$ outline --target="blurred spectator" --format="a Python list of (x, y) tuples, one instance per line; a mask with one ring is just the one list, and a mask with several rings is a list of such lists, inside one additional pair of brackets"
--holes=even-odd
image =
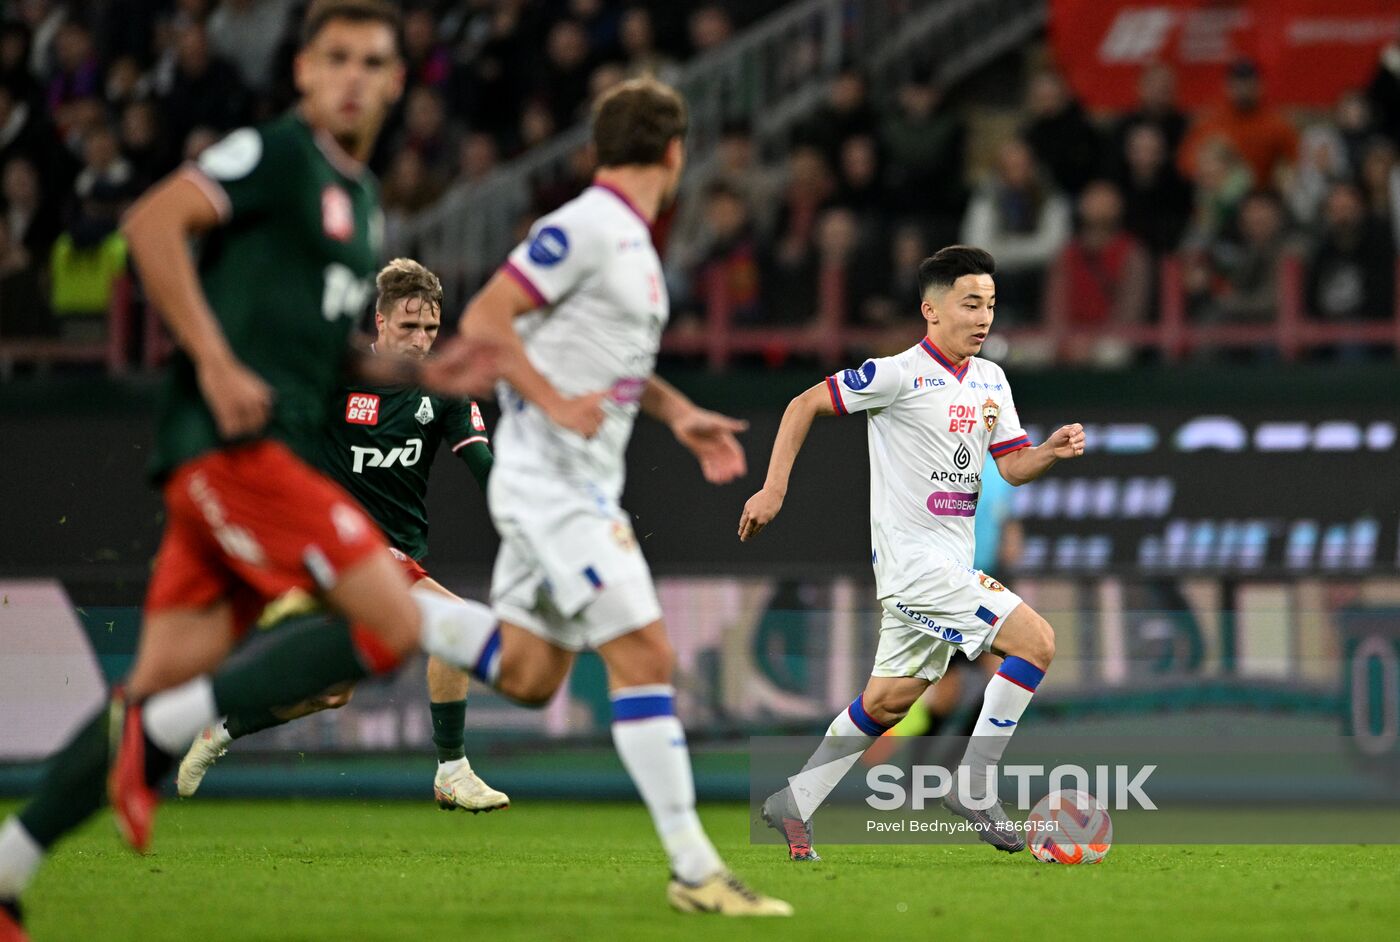
[(0, 215), (0, 339), (50, 335), (54, 326), (43, 297), (38, 271), (28, 251), (10, 235), (9, 227), (4, 218)]
[(120, 132), (120, 142), (122, 153), (131, 164), (138, 186), (143, 187), (151, 184), (171, 168), (173, 164), (169, 143), (165, 137), (156, 105), (150, 101), (134, 101), (127, 105), (121, 113)]
[(31, 74), (42, 76), (50, 74), (54, 66), (54, 49), (57, 35), (68, 17), (65, 4), (51, 0), (24, 0), (17, 5), (20, 19), (27, 27), (31, 38), (29, 49), (28, 63)]
[(1005, 141), (998, 154), (995, 177), (977, 189), (965, 217), (960, 241), (990, 251), (997, 263), (998, 316), (1013, 325), (1032, 321), (1040, 306), (1042, 280), (1045, 270), (1071, 234), (1071, 209), (1066, 197), (1041, 176), (1028, 144), (1018, 138)]
[(114, 111), (119, 111), (129, 103), (149, 98), (153, 92), (150, 81), (143, 72), (138, 61), (130, 56), (124, 56), (117, 59), (108, 67), (103, 88), (103, 95), (107, 106)]
[(1365, 149), (1376, 132), (1372, 119), (1371, 109), (1364, 95), (1359, 91), (1353, 90), (1344, 93), (1339, 99), (1335, 108), (1332, 123), (1344, 148), (1349, 174), (1353, 178), (1359, 175)]
[(1187, 117), (1177, 108), (1175, 75), (1169, 65), (1158, 63), (1146, 67), (1140, 75), (1138, 87), (1139, 99), (1137, 108), (1123, 116), (1117, 124), (1115, 135), (1117, 146), (1115, 156), (1120, 158), (1126, 153), (1127, 139), (1133, 129), (1141, 125), (1150, 125), (1160, 133), (1165, 143), (1166, 153), (1175, 155), (1187, 131)]
[(679, 78), (680, 70), (677, 63), (657, 50), (651, 12), (643, 7), (632, 7), (624, 13), (620, 22), (619, 38), (628, 78), (652, 77), (671, 85)]
[(0, 207), (3, 211), (11, 240), (24, 246), (34, 260), (46, 259), (51, 246), (59, 231), (59, 212), (51, 200), (46, 199), (34, 164), (26, 156), (11, 157), (0, 172)]
[(392, 161), (382, 186), (381, 197), (386, 214), (408, 215), (426, 208), (440, 196), (442, 191), (440, 180), (430, 173), (420, 152), (409, 147), (398, 151)]
[(110, 127), (102, 126), (89, 131), (84, 142), (84, 164), (74, 182), (74, 192), (79, 201), (91, 199), (95, 192), (102, 191), (115, 201), (124, 202), (134, 198), (136, 192), (134, 174), (130, 163), (122, 156), (117, 136)]
[(859, 236), (862, 243), (882, 240), (884, 224), (889, 209), (881, 179), (880, 157), (875, 139), (868, 134), (850, 136), (843, 143), (839, 152), (838, 181), (834, 202), (852, 213), (859, 226)]
[(453, 67), (451, 52), (448, 46), (439, 39), (437, 18), (429, 7), (412, 7), (403, 14), (403, 44), (408, 86), (423, 85), (445, 92)]
[(117, 230), (117, 222), (123, 201), (120, 191), (98, 184), (79, 203), (78, 211), (68, 229), (55, 241), (49, 260), (50, 306), (60, 325), (60, 334), (66, 339), (89, 342), (101, 339), (116, 280), (126, 272), (127, 256), (125, 240)]
[(1286, 193), (1290, 210), (1299, 222), (1309, 226), (1316, 220), (1332, 182), (1351, 178), (1352, 174), (1346, 146), (1336, 125), (1329, 122), (1320, 122), (1307, 127), (1301, 135), (1297, 169)]
[(468, 40), (469, 52), (459, 59), (450, 82), (451, 93), (447, 97), (454, 110), (474, 130), (483, 130), (505, 139), (517, 134), (523, 101), (525, 61), (530, 52), (519, 33), (519, 10), (509, 6), (501, 6), (491, 12), (484, 36)]
[(941, 108), (943, 90), (923, 74), (906, 79), (898, 91), (895, 108), (882, 124), (880, 136), (887, 158), (886, 177), (890, 200), (902, 215), (926, 220), (935, 234), (934, 243), (945, 244), (956, 241), (956, 232), (966, 199), (965, 176), (965, 124), (951, 109)]
[(541, 101), (532, 99), (526, 103), (519, 116), (518, 140), (520, 150), (526, 150), (543, 143), (554, 135), (556, 128), (553, 116), (549, 108)]
[(293, 0), (222, 0), (210, 16), (207, 23), (210, 46), (215, 53), (235, 66), (243, 84), (256, 93), (265, 93), (271, 85), (274, 58), (287, 28)]
[(1389, 43), (1382, 51), (1378, 61), (1377, 70), (1366, 90), (1366, 98), (1372, 112), (1377, 129), (1389, 137), (1400, 148), (1400, 38)]
[(1122, 227), (1123, 203), (1117, 188), (1110, 182), (1099, 180), (1086, 185), (1078, 200), (1078, 231), (1061, 250), (1049, 270), (1046, 288), (1046, 318), (1051, 325), (1069, 326), (1138, 324), (1147, 321), (1152, 279), (1150, 257), (1143, 245)]
[(1102, 158), (1098, 133), (1058, 72), (1045, 69), (1031, 78), (1027, 99), (1027, 110), (1030, 117), (1020, 133), (1036, 159), (1046, 170), (1057, 187), (1071, 196), (1075, 196), (1097, 171)]
[(205, 29), (200, 23), (191, 23), (179, 30), (175, 43), (174, 58), (157, 78), (157, 88), (162, 100), (162, 107), (170, 133), (176, 140), (184, 140), (195, 127), (203, 126), (222, 131), (230, 130), (244, 121), (248, 114), (247, 92), (240, 80), (236, 69), (227, 61), (211, 54)]
[(17, 100), (38, 103), (39, 90), (30, 67), (31, 42), (32, 32), (23, 22), (5, 21), (0, 27), (0, 85), (11, 89)]
[(748, 207), (742, 194), (724, 179), (716, 179), (704, 192), (705, 255), (699, 262), (694, 291), (707, 310), (714, 305), (722, 305), (736, 322), (755, 322), (761, 318), (760, 298), (761, 290), (758, 253)]
[(815, 316), (826, 303), (837, 303), (842, 324), (850, 324), (862, 322), (865, 310), (884, 288), (881, 269), (884, 261), (879, 250), (882, 242), (862, 238), (861, 223), (857, 214), (848, 206), (835, 206), (824, 213), (818, 223), (817, 243), (818, 263), (817, 288), (818, 296), (810, 314)]
[(23, 156), (42, 163), (53, 148), (53, 130), (45, 125), (42, 109), (14, 94), (10, 87), (0, 84), (0, 166), (12, 157)]
[(56, 34), (54, 44), (55, 68), (47, 87), (46, 98), (50, 113), (62, 130), (66, 126), (65, 107), (76, 99), (95, 97), (102, 94), (102, 72), (91, 34), (85, 26), (75, 21), (63, 22)]
[(404, 109), (404, 121), (394, 151), (413, 150), (421, 158), (425, 172), (441, 186), (445, 186), (457, 156), (459, 142), (453, 128), (449, 127), (445, 104), (440, 93), (430, 86), (417, 86), (408, 93)]
[(1363, 153), (1359, 180), (1371, 217), (1378, 226), (1388, 229), (1396, 243), (1400, 245), (1400, 164), (1397, 160), (1397, 147), (1385, 137), (1374, 137)]
[(1181, 171), (1190, 179), (1196, 179), (1200, 155), (1207, 142), (1216, 137), (1225, 137), (1250, 170), (1255, 184), (1261, 187), (1274, 187), (1297, 159), (1298, 134), (1280, 111), (1263, 102), (1261, 84), (1256, 65), (1243, 59), (1229, 67), (1225, 87), (1225, 101), (1209, 109), (1194, 123), (1183, 144), (1179, 156)]
[(808, 254), (812, 247), (818, 216), (828, 205), (836, 189), (830, 168), (820, 151), (812, 147), (798, 146), (791, 151), (788, 160), (788, 181), (779, 210), (775, 238), (778, 258), (791, 263)]
[(868, 100), (867, 86), (864, 77), (855, 68), (846, 68), (836, 75), (827, 88), (826, 101), (797, 133), (797, 139), (803, 143), (816, 146), (830, 164), (837, 165), (842, 146), (850, 138), (859, 135), (873, 135), (877, 130), (876, 115)]
[(499, 157), (496, 141), (491, 135), (483, 133), (473, 133), (466, 136), (462, 141), (459, 151), (458, 176), (464, 183), (479, 183), (497, 168)]
[(1124, 171), (1119, 187), (1124, 201), (1124, 227), (1139, 239), (1153, 256), (1160, 257), (1175, 250), (1180, 243), (1190, 218), (1191, 188), (1177, 173), (1161, 129), (1155, 124), (1145, 122), (1130, 127), (1125, 140)]
[(709, 3), (696, 8), (689, 16), (688, 29), (691, 51), (692, 55), (699, 55), (728, 41), (733, 33), (733, 22), (728, 12), (721, 4)]
[(1193, 244), (1207, 244), (1232, 233), (1239, 204), (1255, 184), (1249, 168), (1240, 158), (1228, 140), (1218, 137), (1202, 142), (1196, 160), (1195, 190), (1192, 220), (1189, 237)]
[(201, 126), (192, 129), (185, 139), (182, 148), (183, 159), (189, 161), (196, 161), (203, 152), (223, 137), (218, 131), (208, 127)]
[(756, 239), (767, 242), (771, 236), (783, 187), (782, 170), (759, 164), (756, 158), (755, 146), (746, 124), (730, 124), (723, 129), (714, 162), (688, 171), (666, 255), (668, 276), (682, 294), (687, 293), (683, 281), (709, 251), (709, 234), (705, 194), (713, 183), (721, 183), (741, 196)]
[(537, 91), (549, 108), (556, 127), (568, 127), (581, 118), (589, 87), (588, 79), (593, 67), (586, 33), (578, 22), (566, 19), (555, 23), (548, 33), (545, 49), (545, 62), (539, 71), (536, 85)]
[(890, 257), (888, 263), (881, 267), (881, 282), (874, 294), (866, 300), (860, 312), (860, 319), (869, 325), (880, 325), (899, 323), (917, 302), (920, 296), (918, 275), (919, 264), (932, 253), (929, 242), (920, 226), (913, 223), (906, 223), (896, 229), (890, 241)]
[(626, 70), (620, 63), (608, 62), (596, 67), (589, 77), (587, 106), (588, 110), (608, 91), (627, 79)]
[(1279, 197), (1271, 191), (1261, 190), (1249, 194), (1241, 205), (1239, 216), (1240, 242), (1222, 241), (1186, 257), (1185, 280), (1192, 311), (1199, 319), (1210, 322), (1249, 323), (1271, 322), (1277, 317), (1281, 303), (1281, 274), (1283, 259), (1295, 249), (1288, 235), (1285, 209)]
[(1394, 317), (1396, 248), (1389, 229), (1379, 225), (1368, 216), (1363, 196), (1356, 184), (1336, 183), (1331, 188), (1325, 202), (1320, 238), (1309, 260), (1306, 290), (1307, 310), (1314, 317), (1331, 320), (1379, 319)]
[(596, 59), (602, 60), (615, 59), (618, 55), (618, 13), (607, 0), (568, 0), (567, 15), (583, 28), (588, 45)]

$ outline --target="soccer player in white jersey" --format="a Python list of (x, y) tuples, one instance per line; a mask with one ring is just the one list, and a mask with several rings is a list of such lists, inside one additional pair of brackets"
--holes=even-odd
[(615, 747), (646, 804), (672, 867), (668, 898), (678, 910), (733, 915), (788, 915), (788, 903), (753, 893), (727, 871), (695, 812), (693, 780), (684, 731), (674, 712), (673, 657), (651, 577), (620, 500), (624, 476), (624, 452), (639, 410), (665, 423), (698, 458), (707, 481), (725, 483), (745, 473), (744, 454), (735, 437), (745, 424), (699, 408), (653, 373), (660, 335), (670, 312), (660, 264), (648, 226), (673, 198), (684, 165), (685, 104), (672, 89), (651, 80), (622, 83), (598, 101), (592, 120), (599, 169), (590, 189), (536, 223), (527, 239), (466, 308), (459, 348), (491, 349), (498, 357), (500, 410), (488, 497), (490, 513), (502, 540), (491, 581), (495, 619), (472, 618), (463, 607), (441, 606), (441, 623), (459, 635), (457, 663), (467, 663), (478, 677), (519, 702), (542, 704), (556, 693), (580, 649), (595, 648), (608, 668)]
[(992, 325), (995, 305), (994, 260), (987, 251), (950, 245), (920, 265), (921, 311), (928, 335), (911, 349), (829, 377), (790, 401), (776, 436), (765, 484), (744, 506), (739, 526), (739, 539), (749, 541), (771, 523), (782, 507), (792, 466), (815, 416), (866, 412), (870, 455), (872, 556), (882, 617), (875, 663), (865, 690), (831, 723), (822, 744), (788, 787), (770, 797), (762, 807), (765, 821), (785, 835), (791, 860), (819, 860), (812, 846), (811, 816), (867, 746), (900, 720), (928, 686), (939, 681), (957, 649), (972, 660), (990, 649), (1005, 658), (989, 685), (963, 764), (971, 795), (956, 785), (943, 804), (976, 825), (981, 839), (1010, 853), (1026, 845), (988, 789), (994, 769), (1054, 655), (1054, 632), (1042, 617), (990, 575), (973, 569), (973, 527), (985, 457), (990, 454), (1006, 481), (1017, 486), (1039, 478), (1059, 460), (1083, 455), (1084, 433), (1081, 424), (1061, 426), (1040, 446), (1032, 446), (1023, 430), (1005, 373), (996, 364), (977, 357)]

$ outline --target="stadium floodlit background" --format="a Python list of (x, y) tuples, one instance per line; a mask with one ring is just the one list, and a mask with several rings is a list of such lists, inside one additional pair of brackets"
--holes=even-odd
[[(860, 421), (820, 421), (800, 459), (782, 519), (753, 545), (733, 536), (743, 501), (760, 485), (769, 443), (787, 399), (834, 370), (917, 340), (916, 267), (926, 254), (956, 240), (984, 246), (998, 259), (998, 316), (984, 354), (1005, 365), (1033, 441), (1072, 420), (1088, 428), (1088, 453), (1008, 498), (996, 573), (1056, 625), (1059, 654), (1029, 717), (1084, 734), (1208, 720), (1278, 735), (1345, 734), (1366, 762), (1400, 763), (1400, 295), (1400, 9), (1387, 0), (740, 0), (468, 0), (405, 4), (409, 87), (372, 161), (381, 179), (389, 255), (413, 255), (443, 276), (449, 323), (536, 218), (578, 193), (592, 172), (585, 120), (590, 100), (622, 78), (650, 73), (677, 85), (691, 102), (690, 167), (676, 210), (657, 224), (673, 306), (659, 371), (703, 404), (749, 419), (747, 479), (712, 489), (661, 428), (638, 424), (625, 500), (654, 571), (679, 660), (679, 710), (691, 733), (702, 799), (747, 798), (746, 736), (818, 733), (864, 682), (879, 622), (869, 562), (866, 436)], [(172, 346), (133, 278), (117, 220), (142, 189), (234, 128), (286, 108), (299, 5), (291, 0), (0, 0), (0, 712), (0, 795), (22, 796), (37, 782), (39, 761), (131, 662), (144, 583), (162, 519), (144, 476), (161, 369)], [(364, 687), (350, 706), (257, 735), (214, 769), (203, 788), (210, 797), (424, 798), (431, 733), (419, 670)], [(528, 817), (532, 800), (630, 797), (633, 788), (610, 750), (603, 667), (585, 655), (561, 695), (541, 712), (522, 711), (477, 688), (468, 707), (468, 754)], [(429, 570), (454, 591), (483, 598), (496, 540), (469, 476), (444, 466), (433, 475)], [(1327, 783), (1270, 781), (1272, 801), (1318, 801)], [(1184, 793), (1205, 802), (1221, 795), (1207, 778)]]

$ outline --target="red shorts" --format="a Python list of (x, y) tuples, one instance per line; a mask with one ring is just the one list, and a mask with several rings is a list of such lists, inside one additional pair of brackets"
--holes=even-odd
[(430, 578), (428, 573), (423, 569), (419, 563), (398, 549), (391, 546), (389, 552), (407, 576), (411, 585), (415, 584), (424, 579)]
[(327, 477), (308, 466), (282, 444), (267, 440), (200, 455), (177, 468), (163, 488), (167, 519), (145, 604), (149, 613), (184, 608), (203, 608), (226, 597), (233, 603), (236, 632), (242, 636), (268, 602), (295, 588), (317, 594), (334, 586), (341, 573), (388, 546), (377, 527), (348, 494)]

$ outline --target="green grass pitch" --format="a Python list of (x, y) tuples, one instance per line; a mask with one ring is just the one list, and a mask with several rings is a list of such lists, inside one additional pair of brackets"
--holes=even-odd
[(702, 817), (733, 868), (757, 887), (790, 900), (798, 910), (792, 920), (741, 921), (672, 914), (664, 900), (665, 864), (645, 811), (635, 803), (523, 802), (509, 811), (480, 816), (440, 813), (431, 802), (276, 801), (236, 802), (212, 800), (169, 803), (161, 813), (153, 854), (141, 860), (124, 849), (105, 814), (59, 848), (25, 898), (34, 940), (212, 940), (361, 942), (408, 939), (575, 940), (831, 940), (889, 938), (973, 939), (1358, 938), (1390, 936), (1400, 916), (1394, 878), (1400, 871), (1400, 846), (1117, 846), (1102, 866), (1060, 868), (980, 847), (818, 845), (827, 858), (819, 864), (789, 865), (778, 847), (748, 844), (746, 808), (737, 804), (705, 805)]

